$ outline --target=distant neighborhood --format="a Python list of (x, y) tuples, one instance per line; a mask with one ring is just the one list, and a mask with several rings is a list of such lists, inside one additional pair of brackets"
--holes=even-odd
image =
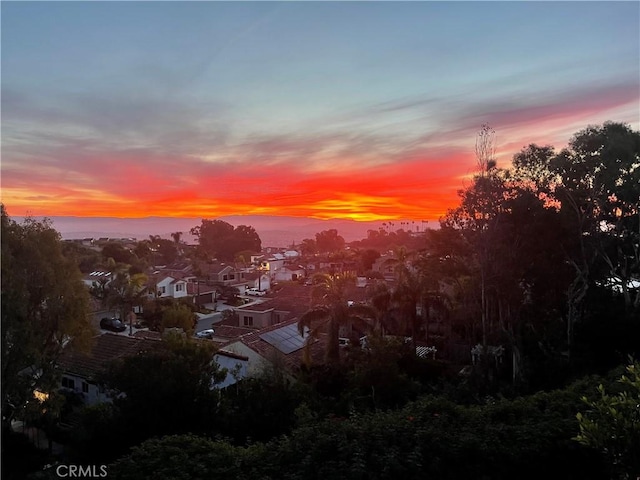
[[(381, 253), (375, 249), (347, 245), (336, 230), (318, 233), (320, 241), (327, 236), (328, 246), (321, 252), (314, 246), (315, 238), (287, 248), (265, 247), (257, 251), (246, 252), (234, 261), (223, 262), (213, 258), (197, 258), (198, 245), (151, 236), (151, 240), (139, 242), (132, 238), (86, 238), (65, 240), (66, 244), (103, 255), (102, 260), (84, 273), (83, 282), (93, 294), (94, 324), (99, 334), (91, 352), (87, 354), (65, 354), (60, 363), (62, 387), (80, 394), (86, 404), (109, 401), (108, 386), (99, 384), (100, 371), (111, 362), (160, 340), (165, 327), (154, 321), (147, 312), (155, 310), (154, 304), (179, 301), (191, 307), (194, 317), (193, 326), (178, 331), (200, 340), (214, 343), (216, 347), (215, 361), (230, 373), (215, 387), (224, 388), (246, 376), (259, 373), (269, 366), (283, 365), (293, 378), (302, 366), (305, 347), (318, 364), (322, 362), (327, 332), (313, 339), (298, 331), (298, 320), (310, 309), (314, 275), (346, 276), (353, 279), (345, 293), (349, 304), (366, 304), (370, 299), (372, 285), (384, 283), (391, 289), (397, 279), (396, 255), (392, 249)], [(115, 251), (117, 260), (124, 260), (128, 252), (145, 251), (140, 244), (158, 244), (149, 248), (149, 259), (162, 259), (158, 253), (169, 246), (171, 263), (150, 265), (144, 272), (136, 273), (145, 280), (136, 287), (140, 293), (127, 303), (104, 294), (119, 275), (116, 261), (111, 257), (104, 258), (104, 252)], [(341, 344), (346, 345), (354, 338), (366, 338), (366, 329), (359, 330), (352, 325), (342, 325), (340, 333)], [(421, 341), (417, 352), (435, 359), (436, 347)], [(424, 239), (424, 232), (402, 232), (404, 241), (419, 242)], [(104, 315), (119, 320), (120, 331), (99, 322)], [(388, 330), (387, 334), (404, 336), (407, 332), (398, 323), (396, 331)], [(369, 237), (388, 236), (386, 230), (382, 229)], [(111, 260), (112, 269), (99, 267)], [(435, 331), (445, 328), (434, 323), (431, 328)], [(127, 282), (131, 282), (131, 273), (126, 271)]]

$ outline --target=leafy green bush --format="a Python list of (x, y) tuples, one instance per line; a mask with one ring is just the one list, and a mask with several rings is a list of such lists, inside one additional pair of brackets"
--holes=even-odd
[(619, 380), (623, 390), (613, 394), (607, 393), (605, 388), (601, 383), (597, 388), (600, 397), (595, 400), (589, 400), (586, 396), (581, 399), (590, 408), (585, 412), (577, 412), (580, 433), (574, 438), (582, 444), (600, 450), (612, 467), (611, 473), (614, 477), (623, 479), (640, 477), (640, 363), (636, 362), (626, 367), (627, 375), (622, 375)]

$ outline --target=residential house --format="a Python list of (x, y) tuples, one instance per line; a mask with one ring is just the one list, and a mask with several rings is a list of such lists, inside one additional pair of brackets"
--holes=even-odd
[(61, 374), (61, 388), (78, 393), (87, 405), (111, 401), (108, 390), (100, 381), (99, 377), (112, 361), (137, 354), (141, 351), (153, 348), (159, 340), (146, 337), (134, 337), (105, 333), (94, 338), (92, 347), (89, 353), (73, 352), (66, 351), (60, 357), (57, 367)]
[(271, 276), (279, 269), (285, 265), (286, 259), (283, 254), (276, 254), (265, 259), (260, 259), (259, 269), (267, 272)]
[(259, 271), (248, 272), (244, 273), (244, 282), (240, 285), (238, 285), (241, 293), (244, 293), (242, 286), (246, 288), (256, 288), (262, 291), (269, 291), (271, 288), (271, 278), (269, 274), (265, 272), (257, 270)]
[(245, 273), (239, 269), (234, 265), (216, 262), (212, 264), (204, 264), (200, 266), (200, 270), (207, 279), (208, 283), (230, 286), (243, 282)]
[(254, 332), (257, 328), (249, 327), (245, 327), (234, 325), (219, 323), (215, 324), (213, 329), (214, 333), (211, 339), (215, 342), (221, 344), (225, 344), (240, 337), (245, 334)]
[(392, 254), (386, 254), (381, 256), (375, 260), (372, 266), (372, 271), (381, 273), (385, 279), (391, 281), (395, 280), (395, 267), (393, 261), (397, 258)]
[[(283, 368), (292, 379), (297, 373), (302, 364), (305, 353), (305, 345), (308, 340), (308, 334), (301, 335), (298, 330), (297, 319), (293, 318), (287, 321), (275, 324), (268, 327), (245, 334), (221, 347), (221, 352), (226, 352), (247, 358), (242, 367), (245, 376), (259, 375), (264, 369), (273, 366)], [(325, 346), (322, 338), (311, 340), (307, 348), (310, 359), (315, 362), (323, 358)]]
[[(187, 285), (187, 281), (183, 279), (175, 278), (171, 276), (160, 276), (155, 282), (155, 295), (160, 298), (165, 298), (169, 297), (174, 298), (182, 298), (188, 296)], [(154, 290), (150, 287), (150, 295), (154, 297)]]
[(239, 326), (262, 328), (275, 324), (274, 307), (271, 302), (266, 301), (264, 302), (257, 302), (250, 304), (241, 306), (235, 309), (235, 311), (239, 316)]
[(113, 277), (113, 273), (108, 271), (100, 270), (96, 270), (88, 274), (83, 277), (83, 282), (86, 286), (90, 288), (96, 284), (104, 283), (105, 284), (109, 283)]
[(285, 265), (274, 272), (273, 277), (275, 281), (296, 281), (306, 276), (306, 272), (304, 268), (298, 265), (294, 266), (289, 265)]
[(227, 370), (227, 374), (224, 380), (214, 385), (215, 388), (222, 389), (234, 384), (240, 379), (248, 376), (249, 366), (249, 357), (244, 355), (237, 354), (229, 351), (219, 350), (214, 357), (214, 361), (217, 363), (219, 368)]
[(186, 278), (187, 284), (187, 293), (191, 298), (193, 296), (194, 304), (199, 305), (216, 304), (218, 295), (217, 287), (209, 285), (204, 282), (191, 278)]
[(161, 274), (176, 277), (185, 278), (190, 275), (192, 275), (193, 267), (190, 262), (184, 261), (177, 261), (167, 265), (153, 267)]

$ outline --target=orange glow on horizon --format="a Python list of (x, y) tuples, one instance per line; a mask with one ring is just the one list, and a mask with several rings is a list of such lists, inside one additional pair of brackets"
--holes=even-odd
[(190, 218), (214, 218), (233, 215), (258, 215), (304, 217), (324, 220), (335, 219), (348, 219), (356, 221), (417, 220), (436, 220), (446, 213), (447, 209), (455, 207), (458, 199), (454, 191), (449, 201), (426, 208), (404, 204), (392, 199), (344, 194), (339, 198), (331, 198), (307, 204), (283, 206), (266, 206), (228, 203), (214, 206), (204, 204), (188, 204), (179, 199), (167, 200), (160, 203), (150, 202), (134, 203), (125, 199), (106, 201), (94, 199), (84, 201), (80, 204), (47, 198), (38, 201), (22, 199), (20, 195), (14, 196), (8, 189), (3, 191), (3, 202), (10, 215), (47, 217), (64, 216), (89, 217), (138, 218), (153, 217)]
[(85, 183), (65, 184), (53, 180), (48, 176), (15, 172), (21, 178), (29, 178), (30, 185), (3, 185), (2, 200), (10, 215), (141, 218), (154, 216), (180, 218), (213, 218), (232, 215), (262, 215), (303, 217), (319, 219), (351, 219), (356, 221), (415, 220), (436, 220), (458, 204), (457, 191), (463, 186), (460, 180), (470, 173), (473, 165), (467, 152), (454, 152), (446, 158), (427, 159), (418, 154), (397, 162), (363, 167), (359, 170), (353, 166), (329, 171), (306, 171), (295, 165), (275, 165), (249, 169), (246, 164), (218, 166), (205, 163), (179, 164), (184, 173), (179, 176), (157, 170), (146, 172), (128, 164), (132, 158), (114, 159), (109, 169)]

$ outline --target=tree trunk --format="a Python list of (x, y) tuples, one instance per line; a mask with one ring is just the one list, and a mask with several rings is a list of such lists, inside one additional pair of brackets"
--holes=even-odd
[(579, 321), (581, 316), (580, 311), (584, 297), (586, 296), (588, 285), (582, 273), (583, 272), (578, 272), (574, 280), (569, 287), (567, 295), (568, 304), (567, 321), (567, 335), (568, 357), (570, 361), (572, 354), (574, 331), (574, 325)]
[(485, 268), (481, 267), (481, 310), (482, 332), (482, 346), (486, 353), (487, 343), (486, 327), (487, 315), (487, 306), (485, 286), (485, 276), (484, 269)]
[(326, 359), (327, 363), (338, 363), (339, 359), (339, 322), (337, 318), (331, 317), (329, 324), (329, 336), (327, 345), (326, 350)]

